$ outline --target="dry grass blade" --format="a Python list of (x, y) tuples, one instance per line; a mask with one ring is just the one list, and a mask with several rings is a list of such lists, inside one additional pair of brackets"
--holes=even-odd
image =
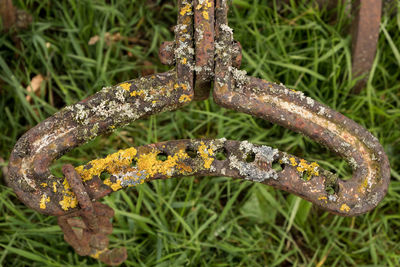
[(31, 79), (30, 83), (26, 88), (26, 90), (28, 93), (26, 96), (26, 98), (27, 102), (31, 103), (32, 99), (31, 95), (29, 93), (33, 93), (37, 95), (38, 96), (40, 95), (40, 91), (42, 84), (43, 83), (45, 82), (45, 78), (40, 74), (38, 74)]

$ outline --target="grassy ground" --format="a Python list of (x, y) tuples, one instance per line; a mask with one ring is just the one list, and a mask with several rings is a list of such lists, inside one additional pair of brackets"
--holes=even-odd
[[(309, 4), (286, 6), (279, 13), (273, 1), (253, 1), (235, 0), (230, 15), (230, 25), (244, 49), (242, 66), (250, 75), (282, 83), (332, 107), (370, 130), (382, 142), (391, 164), (392, 181), (387, 196), (374, 212), (354, 218), (343, 218), (329, 214), (294, 196), (266, 186), (224, 178), (187, 178), (153, 182), (139, 186), (135, 189), (118, 192), (103, 200), (117, 211), (113, 221), (115, 227), (110, 242), (112, 246), (124, 246), (128, 248), (127, 266), (179, 266), (184, 265), (199, 266), (351, 266), (400, 266), (400, 56), (400, 15), (383, 15), (377, 56), (367, 86), (359, 96), (350, 94), (355, 81), (351, 76), (351, 58), (350, 39), (347, 32), (350, 21), (342, 8), (335, 10), (317, 10)], [(91, 95), (102, 87), (140, 76), (143, 69), (159, 72), (166, 70), (157, 60), (157, 50), (161, 41), (173, 39), (171, 28), (175, 23), (176, 11), (174, 1), (149, 0), (73, 1), (26, 0), (14, 2), (32, 14), (35, 21), (28, 30), (20, 33), (21, 46), (16, 48), (9, 35), (0, 35), (0, 154), (6, 164), (13, 145), (23, 133), (61, 108)], [(60, 166), (67, 162), (77, 165), (126, 147), (173, 139), (209, 137), (243, 140), (269, 145), (319, 163), (345, 177), (351, 175), (348, 166), (331, 152), (305, 137), (270, 123), (218, 107), (210, 100), (193, 104), (174, 113), (166, 113), (136, 122), (108, 136), (100, 137), (63, 157), (54, 166), (54, 173), (60, 173)], [(98, 266), (103, 264), (91, 258), (78, 256), (64, 240), (54, 217), (43, 216), (21, 204), (1, 179), (0, 186), (0, 266)], [(36, 74), (42, 74), (46, 79), (37, 95), (31, 93), (32, 101), (27, 101), (25, 88)], [(126, 39), (107, 44), (103, 37), (107, 32), (127, 37), (139, 37), (142, 41), (130, 42)], [(95, 45), (88, 45), (90, 37), (100, 35), (100, 39)], [(400, 7), (400, 2), (393, 1), (391, 5)]]

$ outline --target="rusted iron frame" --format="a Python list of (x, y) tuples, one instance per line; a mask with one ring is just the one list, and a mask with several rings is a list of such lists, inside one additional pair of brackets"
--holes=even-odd
[[(389, 162), (377, 139), (355, 122), (302, 94), (272, 83), (248, 76), (237, 68), (240, 64), (240, 45), (233, 40), (232, 31), (227, 25), (227, 1), (217, 0), (215, 10), (215, 33), (216, 39), (213, 99), (219, 105), (265, 119), (304, 134), (333, 150), (346, 159), (353, 168), (353, 179), (344, 182), (335, 175), (321, 168), (317, 165), (265, 146), (256, 146), (246, 142), (221, 140), (179, 140), (149, 145), (129, 150), (130, 156), (107, 157), (104, 162), (112, 163), (99, 170), (94, 161), (74, 169), (85, 175), (80, 183), (79, 173), (70, 166), (64, 169), (66, 177), (63, 181), (50, 173), (49, 166), (54, 160), (75, 147), (95, 137), (140, 118), (181, 107), (194, 99), (195, 64), (194, 55), (199, 56), (194, 49), (193, 5), (191, 1), (183, 0), (179, 2), (178, 24), (175, 30), (174, 59), (177, 67), (171, 71), (125, 82), (103, 90), (85, 100), (64, 109), (33, 128), (19, 139), (11, 155), (7, 182), (26, 205), (42, 213), (59, 216), (59, 223), (65, 234), (65, 238), (81, 255), (91, 255), (111, 264), (122, 261), (125, 256), (122, 249), (117, 251), (100, 250), (109, 241), (104, 235), (110, 233), (109, 219), (112, 215), (105, 216), (107, 209), (97, 202), (89, 203), (122, 188), (150, 180), (191, 175), (202, 176), (206, 175), (235, 177), (264, 183), (300, 196), (333, 213), (345, 216), (362, 214), (374, 208), (386, 193), (389, 181)], [(149, 160), (149, 156), (154, 161), (150, 169), (139, 164), (142, 160)], [(107, 182), (100, 179), (102, 171), (112, 175)], [(221, 150), (228, 159), (217, 160), (215, 154)], [(165, 162), (155, 158), (160, 152), (168, 156)], [(254, 162), (247, 162), (245, 156), (252, 153), (254, 157)], [(101, 221), (98, 225), (90, 225), (94, 217)], [(209, 80), (210, 73), (204, 72), (204, 81)], [(88, 244), (85, 240), (92, 238), (98, 240)], [(275, 170), (274, 164), (281, 165), (282, 170)], [(74, 220), (75, 216), (82, 217), (84, 221)], [(130, 166), (134, 159), (139, 166)], [(82, 228), (79, 234), (73, 227)], [(95, 175), (86, 176), (95, 169)], [(190, 151), (196, 151), (191, 157)]]

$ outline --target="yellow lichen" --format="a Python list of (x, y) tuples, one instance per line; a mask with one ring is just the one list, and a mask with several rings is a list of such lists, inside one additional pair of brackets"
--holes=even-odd
[(190, 4), (186, 4), (180, 11), (181, 16), (183, 16), (187, 13), (188, 13), (192, 11), (191, 6)]
[(189, 102), (192, 100), (191, 96), (187, 95), (181, 95), (179, 99), (179, 101), (180, 103)]
[(182, 64), (187, 64), (187, 58), (183, 58), (181, 61)]
[(56, 182), (53, 182), (53, 192), (56, 193), (57, 191), (57, 186), (56, 188), (57, 184)]
[(202, 8), (206, 9), (206, 10), (212, 6), (212, 2), (208, 0), (208, 1), (205, 2), (207, 3), (199, 4), (197, 5), (196, 8), (198, 10)]
[(350, 207), (346, 204), (342, 204), (341, 209), (340, 207), (340, 211), (350, 212), (348, 211), (350, 211)]
[(204, 19), (209, 20), (209, 15), (207, 11), (204, 11), (202, 12)]
[[(191, 167), (186, 165), (183, 161), (189, 157), (185, 151), (186, 150), (180, 150), (172, 156), (168, 156), (166, 160), (158, 160), (157, 155), (161, 152), (154, 149), (154, 150), (136, 157), (138, 151), (134, 148), (130, 148), (125, 150), (121, 150), (102, 159), (97, 159), (90, 162), (85, 166), (80, 166), (74, 169), (81, 175), (83, 181), (87, 181), (93, 178), (94, 175), (100, 177), (102, 172), (107, 171), (110, 175), (114, 175), (118, 176), (122, 173), (133, 173), (133, 175), (127, 175), (117, 179), (113, 183), (109, 177), (102, 182), (114, 191), (116, 191), (122, 188), (122, 181), (135, 181), (138, 183), (125, 183), (129, 186), (133, 186), (139, 183), (141, 184), (145, 182), (146, 178), (153, 177), (161, 174), (170, 177), (176, 173), (187, 174), (193, 171)], [(76, 199), (72, 191), (70, 192), (68, 182), (65, 185), (65, 198), (60, 203), (65, 210), (73, 206)], [(134, 159), (136, 162), (136, 167), (131, 166)]]
[(128, 83), (123, 83), (119, 85), (120, 87), (127, 91), (131, 90), (130, 89), (130, 84)]
[(187, 90), (189, 89), (187, 85), (185, 84), (181, 84), (182, 89)]
[(318, 176), (319, 174), (318, 169), (319, 165), (315, 162), (313, 162), (310, 164), (308, 164), (306, 160), (302, 159), (301, 158), (299, 165), (298, 163), (297, 171), (302, 173), (306, 171), (308, 176)]
[(168, 156), (166, 160), (162, 161), (157, 159), (157, 155), (159, 154), (159, 151), (155, 150), (154, 151), (140, 156), (137, 160), (137, 167), (138, 171), (146, 173), (146, 177), (151, 177), (157, 174), (161, 174), (170, 177), (172, 176), (175, 169), (179, 169), (181, 173), (185, 172), (185, 168), (182, 168), (182, 164), (178, 164), (178, 161), (188, 158), (187, 153), (183, 150), (181, 150), (172, 156)]
[(64, 196), (63, 199), (58, 203), (60, 204), (62, 209), (66, 211), (71, 208), (74, 208), (78, 205), (76, 197), (68, 196)]
[(106, 248), (102, 250), (97, 250), (96, 248), (96, 252), (89, 255), (93, 258), (98, 259), (101, 254), (109, 250), (107, 249), (109, 248)]
[(114, 184), (108, 177), (107, 179), (105, 179), (103, 183), (108, 186), (114, 191), (116, 191), (122, 188), (121, 184), (121, 180), (117, 180)]
[(294, 157), (292, 157), (288, 160), (290, 160), (292, 166), (297, 166), (297, 163)]
[(137, 96), (141, 96), (145, 94), (146, 93), (142, 90), (138, 91), (134, 91), (129, 94), (133, 97)]
[(104, 180), (103, 183), (108, 186), (111, 187), (112, 183), (110, 179), (108, 178)]
[(368, 178), (365, 178), (364, 180), (359, 187), (358, 191), (361, 193), (364, 193), (366, 190), (368, 186)]
[(78, 202), (75, 195), (72, 191), (66, 179), (64, 179), (63, 184), (64, 189), (62, 193), (63, 193), (63, 198), (59, 203), (62, 209), (66, 211), (71, 208), (75, 208), (77, 206)]
[(45, 194), (43, 194), (40, 201), (40, 209), (46, 209), (46, 203), (50, 202), (50, 197), (49, 197)]
[(209, 156), (213, 156), (214, 152), (211, 148), (207, 148), (207, 146), (203, 143), (205, 142), (201, 142), (199, 148), (198, 146), (198, 151), (201, 157), (204, 161), (204, 168), (209, 169), (211, 168), (211, 165), (214, 160), (215, 159)]
[(49, 185), (46, 183), (41, 183), (42, 188), (43, 187), (47, 187)]
[(138, 151), (134, 148), (127, 148), (129, 149), (119, 151), (110, 155), (105, 158), (101, 159), (97, 159), (89, 162), (86, 166), (90, 166), (88, 168), (84, 168), (84, 166), (80, 166), (74, 169), (81, 175), (83, 182), (92, 179), (94, 175), (100, 177), (101, 172), (106, 171), (111, 174), (120, 171), (122, 167), (130, 166), (132, 162)]
[(177, 83), (175, 84), (174, 85), (174, 89), (178, 89), (179, 88), (179, 84)]
[(319, 200), (323, 200), (326, 204), (327, 202), (327, 197), (326, 196), (322, 196), (317, 199)]

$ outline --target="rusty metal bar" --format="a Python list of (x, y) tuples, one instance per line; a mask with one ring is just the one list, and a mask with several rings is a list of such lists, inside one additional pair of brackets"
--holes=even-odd
[(372, 67), (375, 57), (378, 42), (380, 25), (382, 8), (382, 0), (356, 0), (352, 2), (352, 12), (356, 14), (352, 26), (352, 74), (354, 79), (360, 76), (364, 76), (364, 78), (357, 83), (354, 88), (354, 93), (359, 93), (365, 86), (368, 79), (368, 75)]
[[(352, 216), (364, 213), (374, 208), (386, 193), (388, 183), (387, 160), (383, 153), (379, 153), (379, 147), (375, 148), (376, 158), (373, 163), (362, 147), (356, 151), (346, 151), (355, 157), (347, 157), (354, 171), (352, 179), (348, 181), (343, 181), (336, 175), (320, 167), (317, 162), (309, 162), (305, 160), (270, 147), (252, 144), (246, 141), (235, 141), (223, 139), (213, 140), (180, 140), (163, 142), (119, 151), (104, 158), (95, 160), (76, 168), (86, 183), (94, 179), (98, 179), (104, 172), (111, 176), (102, 182), (112, 190), (103, 190), (107, 193), (129, 187), (135, 186), (154, 179), (165, 179), (173, 177), (194, 176), (224, 176), (249, 180), (255, 182), (261, 182), (297, 195), (328, 211), (344, 216)], [(221, 152), (227, 159), (218, 160), (216, 155)], [(165, 160), (158, 159), (159, 153), (168, 156)], [(376, 145), (367, 135), (366, 140), (372, 144)], [(342, 152), (351, 147), (351, 145), (345, 145)], [(350, 142), (354, 136), (348, 136), (346, 141)], [(248, 162), (249, 155), (255, 160)], [(360, 152), (365, 154), (360, 156), (356, 154)], [(278, 108), (279, 113), (285, 110)], [(326, 110), (329, 115), (330, 110)]]
[(213, 79), (214, 65), (214, 20), (214, 0), (194, 0), (194, 12), (195, 30), (194, 34), (195, 38), (195, 48), (196, 46), (195, 55), (195, 65), (194, 69), (195, 73), (195, 84), (196, 88), (195, 93), (195, 100), (204, 100), (209, 98), (210, 94), (211, 83)]

